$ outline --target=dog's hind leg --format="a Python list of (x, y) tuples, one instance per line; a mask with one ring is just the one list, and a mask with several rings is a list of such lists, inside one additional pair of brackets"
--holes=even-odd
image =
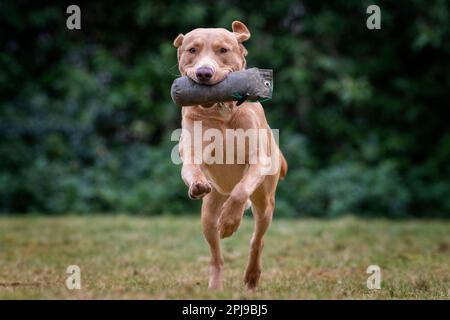
[(223, 259), (221, 255), (219, 233), (217, 223), (222, 205), (226, 201), (226, 196), (220, 195), (214, 188), (212, 191), (203, 198), (201, 213), (201, 218), (204, 237), (207, 241), (209, 245), (211, 254), (210, 267), (210, 275), (208, 288), (214, 290), (221, 290), (223, 285), (222, 275), (223, 265)]
[(262, 268), (262, 252), (264, 244), (264, 240), (263, 238), (272, 220), (275, 203), (274, 193), (274, 183), (276, 187), (276, 182), (271, 181), (274, 177), (269, 177), (255, 192), (251, 197), (252, 205), (252, 211), (255, 223), (255, 228), (251, 239), (249, 259), (245, 273), (244, 282), (249, 290), (255, 290), (259, 280)]

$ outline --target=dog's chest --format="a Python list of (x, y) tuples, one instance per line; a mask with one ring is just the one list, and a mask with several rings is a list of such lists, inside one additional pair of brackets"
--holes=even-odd
[(232, 107), (230, 104), (219, 102), (214, 107), (218, 110), (219, 114), (220, 114), (225, 117), (229, 117), (231, 115), (232, 111)]

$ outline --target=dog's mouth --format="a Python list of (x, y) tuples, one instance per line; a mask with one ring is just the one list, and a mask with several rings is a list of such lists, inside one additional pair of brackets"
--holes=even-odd
[(199, 84), (206, 85), (214, 85), (219, 83), (227, 78), (228, 76), (233, 70), (226, 68), (228, 69), (220, 69), (214, 72), (213, 76), (210, 79), (206, 80), (202, 80), (198, 78), (194, 69), (188, 69), (185, 75), (191, 79), (193, 81)]

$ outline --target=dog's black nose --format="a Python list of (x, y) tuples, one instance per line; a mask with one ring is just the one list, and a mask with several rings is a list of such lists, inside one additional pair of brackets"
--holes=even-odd
[(209, 82), (213, 76), (213, 71), (211, 68), (207, 67), (201, 67), (196, 70), (196, 76), (199, 82), (204, 83)]

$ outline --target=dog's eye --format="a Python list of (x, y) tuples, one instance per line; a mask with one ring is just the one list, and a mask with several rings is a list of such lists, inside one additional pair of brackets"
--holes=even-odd
[(191, 54), (192, 54), (196, 53), (197, 49), (193, 47), (194, 48), (190, 48), (189, 51)]
[(220, 51), (219, 49), (220, 53), (224, 53), (228, 52), (228, 49), (226, 48), (220, 48)]

